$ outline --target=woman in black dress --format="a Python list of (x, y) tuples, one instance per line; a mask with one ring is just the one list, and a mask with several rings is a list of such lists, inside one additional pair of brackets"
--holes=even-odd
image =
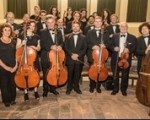
[(16, 48), (16, 43), (12, 38), (12, 28), (9, 24), (5, 23), (0, 26), (0, 74), (1, 78), (0, 79), (0, 83), (1, 93), (2, 101), (6, 107), (10, 107), (8, 106), (16, 104), (15, 100), (16, 98), (16, 89), (14, 81), (14, 77), (15, 73), (16, 70), (18, 65), (15, 58)]
[[(21, 40), (19, 41), (17, 46), (20, 47), (22, 47), (26, 42), (27, 46), (30, 46), (30, 48), (32, 48), (38, 52), (40, 49), (40, 38), (36, 33), (35, 35), (36, 29), (36, 22), (33, 20), (31, 21), (27, 24), (27, 28), (25, 34), (20, 37)], [(38, 89), (37, 91), (38, 86), (37, 85), (34, 89), (34, 91), (35, 99), (39, 100), (37, 99), (39, 99)], [(29, 100), (28, 93), (28, 89), (24, 89), (24, 100), (27, 101)], [(35, 69), (38, 69), (39, 63), (38, 58), (37, 56), (35, 63), (34, 61), (34, 65)], [(28, 38), (26, 39), (28, 40), (24, 40), (24, 37)]]

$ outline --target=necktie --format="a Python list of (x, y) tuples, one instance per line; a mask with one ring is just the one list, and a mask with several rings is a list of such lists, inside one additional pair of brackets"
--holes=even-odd
[(120, 35), (121, 37), (125, 37), (125, 35)]

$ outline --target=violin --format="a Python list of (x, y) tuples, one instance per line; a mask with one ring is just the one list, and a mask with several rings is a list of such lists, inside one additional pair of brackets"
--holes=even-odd
[(126, 53), (124, 52), (127, 45), (126, 43), (125, 46), (125, 47), (122, 53), (121, 54), (120, 59), (118, 63), (118, 66), (123, 69), (127, 69), (129, 66), (129, 65), (128, 61), (127, 61), (129, 57), (129, 53)]
[[(105, 47), (99, 46), (100, 49), (97, 49), (93, 50), (92, 55), (92, 57), (94, 61), (92, 65), (90, 67), (88, 72), (89, 76), (91, 79), (92, 80), (98, 81), (102, 81), (106, 80), (106, 79), (108, 76), (108, 70), (105, 64), (107, 59), (108, 59), (108, 51)], [(103, 31), (101, 37), (102, 45), (103, 43)]]
[(67, 81), (67, 79), (68, 73), (66, 68), (65, 67), (64, 63), (65, 57), (65, 52), (61, 49), (62, 50), (58, 50), (58, 46), (57, 37), (57, 31), (55, 31), (55, 37), (57, 49), (55, 50), (50, 50), (49, 54), (48, 52), (48, 57), (51, 64), (51, 69), (50, 67), (47, 73), (47, 82), (51, 85), (56, 87), (64, 85)]

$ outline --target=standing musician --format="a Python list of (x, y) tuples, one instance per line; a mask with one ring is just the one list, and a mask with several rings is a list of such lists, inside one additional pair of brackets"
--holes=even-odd
[[(103, 40), (101, 39), (102, 35), (101, 34), (102, 30), (103, 22), (102, 18), (100, 16), (96, 16), (95, 19), (94, 23), (95, 27), (95, 29), (89, 30), (87, 34), (87, 47), (88, 45), (87, 53), (88, 61), (90, 65), (92, 65), (94, 61), (93, 62), (92, 55), (92, 51), (95, 50), (99, 50), (101, 46), (102, 47), (106, 47), (106, 49), (108, 45), (106, 44), (108, 44), (107, 41), (109, 41), (109, 36), (107, 32), (105, 31), (103, 34)], [(90, 90), (88, 90), (92, 93), (93, 93), (95, 88), (97, 89), (95, 90), (99, 93), (101, 93), (101, 88), (100, 90), (101, 83), (97, 81), (90, 79)]]
[(14, 22), (15, 18), (15, 16), (13, 12), (7, 12), (6, 15), (6, 23), (10, 24), (12, 26), (13, 30), (13, 37), (18, 37), (19, 33), (20, 26)]
[(14, 81), (15, 72), (18, 66), (18, 65), (15, 58), (16, 48), (16, 42), (13, 40), (12, 35), (12, 28), (9, 24), (5, 23), (0, 26), (0, 76), (1, 76), (0, 80), (0, 84), (1, 92), (2, 101), (6, 107), (10, 107), (9, 106), (17, 103), (15, 101), (16, 97), (16, 87)]
[(73, 88), (78, 94), (82, 94), (82, 93), (79, 86), (79, 82), (81, 75), (82, 69), (82, 65), (83, 67), (82, 63), (84, 59), (84, 56), (86, 52), (87, 47), (86, 38), (83, 34), (80, 33), (80, 24), (81, 23), (73, 21), (75, 22), (72, 22), (72, 28), (73, 32), (67, 35), (65, 42), (66, 59), (66, 63), (68, 70), (68, 81), (66, 94), (69, 95), (71, 92)]
[[(18, 43), (17, 47), (20, 48), (18, 47), (23, 47), (25, 43), (26, 44), (31, 48), (37, 51), (41, 50), (40, 49), (40, 38), (36, 33), (35, 35), (36, 31), (36, 22), (33, 20), (31, 20), (27, 25), (26, 31), (24, 31), (25, 36), (24, 35), (20, 36), (20, 39), (23, 41), (18, 42)], [(24, 100), (27, 101), (29, 100), (28, 92), (28, 88), (25, 88), (24, 91)], [(39, 96), (37, 87), (38, 86), (34, 87), (34, 93), (35, 99), (39, 100)], [(34, 60), (34, 66), (37, 70), (38, 63), (37, 61), (38, 59), (37, 57), (35, 62)], [(27, 40), (25, 40), (24, 36), (25, 37), (26, 37)]]
[[(48, 70), (51, 66), (51, 65), (48, 59), (48, 54), (50, 51), (51, 50), (55, 50), (55, 52), (58, 48), (58, 50), (62, 50), (63, 40), (62, 36), (61, 31), (57, 31), (57, 34), (55, 33), (56, 31), (55, 29), (56, 25), (56, 20), (54, 16), (52, 15), (47, 15), (46, 20), (47, 29), (43, 30), (40, 35), (41, 35), (41, 62), (43, 73), (43, 97), (47, 97), (48, 91), (50, 86), (50, 92), (51, 92), (55, 95), (56, 95), (60, 94), (56, 91), (56, 87), (48, 84), (46, 77), (47, 74), (46, 74)], [(57, 37), (57, 39), (54, 38)], [(56, 44), (57, 41), (57, 46)]]
[[(111, 68), (113, 73), (114, 81), (114, 88), (111, 94), (112, 95), (116, 95), (118, 93), (119, 89), (119, 75), (120, 71), (122, 73), (121, 78), (121, 91), (123, 96), (127, 96), (127, 91), (129, 75), (129, 71), (131, 66), (132, 55), (135, 51), (136, 45), (136, 37), (132, 35), (127, 32), (128, 28), (128, 26), (126, 22), (122, 22), (120, 25), (120, 33), (115, 34), (112, 39), (111, 42), (112, 42), (110, 46), (111, 47), (109, 47), (112, 52), (111, 61)], [(130, 65), (126, 68), (122, 68), (118, 67), (118, 63), (121, 59), (121, 57), (123, 54), (127, 56), (129, 55), (129, 57), (127, 59), (127, 64), (129, 64)]]
[(137, 46), (136, 53), (138, 62), (137, 65), (137, 69), (138, 75), (142, 64), (142, 60), (145, 55), (147, 54), (150, 49), (150, 24), (146, 22), (144, 23), (142, 23), (139, 27), (139, 31), (141, 34), (141, 36), (137, 38)]

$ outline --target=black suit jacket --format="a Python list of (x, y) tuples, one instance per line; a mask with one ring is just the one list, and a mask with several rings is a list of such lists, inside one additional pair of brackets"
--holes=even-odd
[[(112, 52), (111, 59), (111, 63), (114, 64), (116, 63), (118, 55), (118, 52), (114, 51), (115, 46), (116, 47), (119, 47), (120, 35), (120, 33), (116, 33), (118, 34), (114, 34), (113, 39), (112, 37), (111, 44), (110, 43), (109, 48)], [(137, 41), (135, 36), (128, 33), (127, 34), (127, 38), (126, 42), (128, 43), (126, 48), (130, 49), (129, 50), (129, 57), (128, 61), (131, 66), (132, 53), (133, 54), (135, 52), (136, 48), (136, 43)]]
[[(55, 45), (56, 44), (54, 41), (53, 43), (52, 37), (48, 29), (45, 29), (41, 31), (40, 37), (41, 41), (40, 40), (41, 46), (41, 60), (42, 64), (48, 64), (49, 58), (48, 59), (48, 54), (51, 49), (50, 49), (52, 45)], [(61, 31), (58, 30), (56, 36), (57, 36), (56, 39), (57, 37), (57, 45), (59, 45), (63, 47), (63, 44)]]
[[(146, 55), (145, 52), (147, 48), (146, 44), (144, 40), (144, 38), (145, 37), (141, 36), (137, 38), (137, 41), (136, 54), (138, 62), (137, 67), (138, 73), (141, 67), (143, 57)], [(150, 44), (150, 37), (149, 35), (149, 40), (148, 44)]]
[(73, 52), (74, 53), (75, 53), (79, 55), (79, 60), (83, 61), (84, 60), (84, 56), (86, 52), (87, 47), (86, 38), (85, 36), (80, 33), (78, 36), (77, 43), (76, 42), (76, 46), (75, 48), (73, 34), (71, 33), (67, 35), (65, 40), (65, 44), (66, 58), (66, 65), (70, 65), (74, 64), (74, 62), (81, 64), (80, 62), (76, 61), (71, 58)]
[[(92, 48), (94, 45), (98, 45), (101, 44), (102, 40), (101, 42), (101, 34), (98, 38), (96, 32), (96, 31), (94, 28), (93, 30), (89, 30), (87, 36), (87, 48), (88, 46), (87, 53), (88, 61), (89, 63), (93, 63), (92, 52), (93, 51)], [(111, 40), (109, 40), (109, 35), (107, 31), (105, 31), (103, 35), (103, 41), (107, 49), (108, 47), (109, 44), (107, 43)]]
[(37, 22), (36, 26), (37, 24), (37, 34), (40, 35), (41, 31), (44, 29), (41, 21)]
[(120, 31), (119, 26), (117, 23), (116, 28), (116, 29), (115, 33), (114, 33), (113, 28), (113, 24), (112, 26), (111, 24), (107, 26), (106, 29), (108, 31), (109, 35), (113, 34), (121, 32)]

